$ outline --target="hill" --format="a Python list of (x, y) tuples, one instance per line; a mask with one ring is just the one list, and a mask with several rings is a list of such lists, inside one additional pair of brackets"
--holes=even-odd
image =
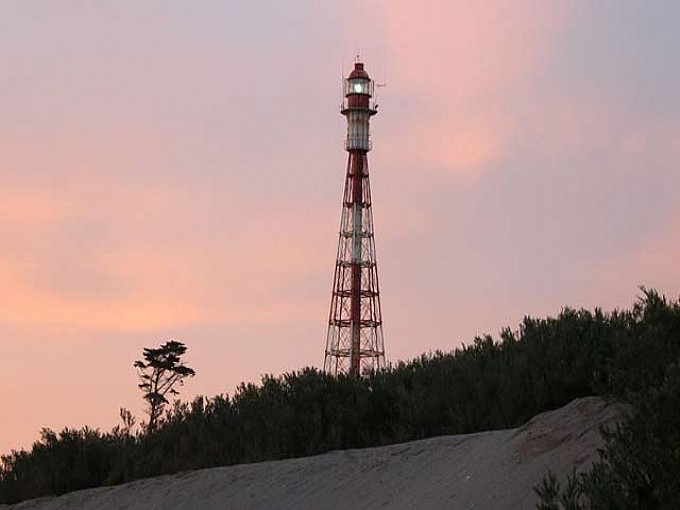
[(336, 451), (380, 447), (437, 437), (513, 429), (545, 411), (554, 410), (578, 398), (612, 395), (620, 402), (631, 403), (631, 417), (605, 438), (603, 454), (590, 472), (560, 484), (549, 476), (541, 483), (541, 510), (589, 508), (680, 508), (680, 303), (646, 289), (630, 310), (609, 312), (563, 309), (558, 316), (538, 320), (526, 316), (517, 330), (503, 329), (498, 340), (486, 335), (449, 353), (435, 352), (360, 378), (330, 376), (310, 367), (277, 376), (264, 375), (260, 384), (241, 384), (231, 396), (199, 397), (190, 402), (178, 402), (166, 411), (153, 430), (116, 427), (109, 432), (91, 428), (54, 430), (44, 429), (30, 450), (13, 451), (0, 457), (0, 503), (14, 504), (26, 500), (202, 469), (306, 457)]
[(347, 508), (434, 509), (468, 508), (483, 509), (515, 509), (532, 508), (538, 499), (533, 490), (549, 469), (563, 479), (574, 470), (586, 471), (597, 457), (596, 449), (603, 443), (598, 427), (610, 425), (622, 415), (623, 405), (609, 404), (599, 397), (575, 399), (563, 408), (540, 414), (519, 428), (439, 437), (382, 447), (337, 451), (310, 457), (199, 470), (141, 480), (117, 486), (78, 491), (55, 498), (28, 501), (12, 506), (0, 506), (4, 510), (61, 510), (176, 509), (214, 510), (221, 509), (343, 509)]

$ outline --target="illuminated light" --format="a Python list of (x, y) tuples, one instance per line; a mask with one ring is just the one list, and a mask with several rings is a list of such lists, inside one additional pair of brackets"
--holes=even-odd
[(353, 87), (354, 91), (354, 92), (359, 93), (363, 92), (362, 91), (362, 84), (358, 83), (355, 83)]

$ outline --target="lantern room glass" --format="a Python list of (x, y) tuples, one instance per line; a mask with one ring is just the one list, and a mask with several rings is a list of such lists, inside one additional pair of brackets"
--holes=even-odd
[(360, 78), (354, 78), (345, 80), (345, 95), (354, 94), (361, 94), (371, 96), (373, 95), (373, 81), (371, 80)]

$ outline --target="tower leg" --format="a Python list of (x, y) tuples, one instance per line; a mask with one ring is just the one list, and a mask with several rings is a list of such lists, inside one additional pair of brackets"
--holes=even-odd
[(352, 377), (360, 377), (363, 368), (371, 370), (384, 367), (384, 347), (374, 242), (368, 164), (365, 150), (350, 151), (346, 179), (340, 235), (331, 303), (324, 369), (333, 374), (345, 372)]
[(363, 173), (363, 157), (351, 158), (352, 166), (351, 170), (353, 214), (352, 243), (351, 288), (351, 300), (350, 313), (352, 326), (351, 341), (350, 373), (357, 378), (360, 374), (361, 330), (361, 293), (362, 233), (363, 199), (362, 189)]

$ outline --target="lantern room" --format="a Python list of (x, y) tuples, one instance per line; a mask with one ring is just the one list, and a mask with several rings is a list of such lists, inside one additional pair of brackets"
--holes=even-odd
[(364, 64), (360, 62), (356, 62), (354, 68), (347, 79), (345, 79), (345, 86), (344, 95), (347, 96), (357, 94), (364, 95), (369, 97), (373, 97), (374, 87), (374, 82), (370, 78), (364, 68)]
[(371, 147), (369, 129), (370, 116), (377, 114), (376, 105), (371, 99), (374, 92), (374, 83), (366, 71), (362, 62), (356, 62), (353, 70), (344, 81), (344, 92), (345, 98), (340, 112), (347, 117), (348, 124), (347, 129), (347, 138), (345, 144), (347, 150), (356, 150), (369, 151)]

